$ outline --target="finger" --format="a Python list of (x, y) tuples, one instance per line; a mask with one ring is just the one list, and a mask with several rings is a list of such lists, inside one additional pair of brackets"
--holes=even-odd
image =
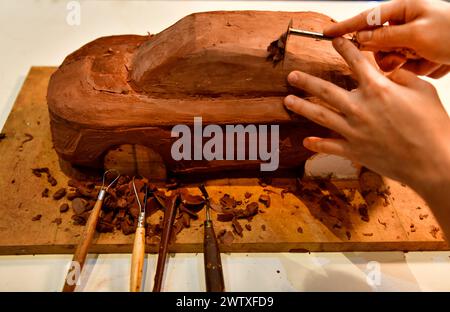
[(289, 95), (284, 99), (284, 103), (286, 107), (290, 110), (311, 120), (344, 136), (348, 136), (351, 132), (351, 129), (344, 117), (333, 111), (319, 104), (315, 104), (308, 101), (300, 98), (293, 95)]
[(357, 80), (360, 82), (365, 82), (374, 77), (381, 75), (375, 68), (349, 40), (339, 37), (333, 40), (333, 46), (337, 51), (344, 59), (349, 66), (352, 71), (355, 75)]
[[(404, 19), (405, 6), (403, 1), (394, 1), (385, 3), (375, 8), (367, 10), (353, 17), (338, 23), (327, 26), (323, 31), (324, 35), (337, 37), (352, 32), (373, 28), (375, 26), (380, 26), (389, 21), (393, 21), (397, 22)], [(378, 22), (376, 19), (379, 11), (380, 20)]]
[(443, 65), (428, 75), (428, 77), (435, 79), (438, 79), (444, 76), (449, 72), (450, 72), (450, 66), (448, 65)]
[(436, 70), (442, 65), (440, 64), (429, 61), (425, 59), (420, 59), (418, 60), (408, 60), (402, 67), (402, 68), (410, 71), (416, 74), (417, 75), (428, 75), (435, 71)]
[(327, 81), (305, 73), (297, 71), (292, 71), (288, 76), (288, 80), (289, 84), (295, 87), (306, 91), (306, 92), (316, 96), (335, 108), (344, 113), (349, 113), (349, 92), (339, 87), (332, 83)]
[(390, 72), (402, 66), (407, 60), (405, 56), (401, 54), (394, 52), (385, 52), (379, 51), (374, 54), (375, 58), (376, 61), (381, 70), (385, 72)]
[(342, 139), (333, 139), (313, 137), (308, 137), (304, 139), (303, 144), (306, 148), (310, 150), (318, 153), (322, 153), (336, 155), (343, 157), (350, 158), (351, 152), (348, 142)]
[(406, 47), (410, 48), (412, 44), (413, 38), (410, 24), (402, 24), (404, 25), (392, 26), (385, 26), (379, 27), (373, 30), (368, 30), (360, 31), (356, 34), (356, 38), (359, 43), (367, 47), (378, 47), (387, 48)]
[(412, 87), (418, 89), (423, 87), (423, 81), (414, 74), (413, 73), (403, 69), (397, 69), (388, 75), (388, 78), (397, 83), (403, 86), (410, 87)]

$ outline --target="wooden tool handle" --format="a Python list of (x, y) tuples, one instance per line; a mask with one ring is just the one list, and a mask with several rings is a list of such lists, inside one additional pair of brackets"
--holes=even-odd
[[(83, 232), (81, 236), (80, 241), (78, 245), (74, 254), (72, 262), (65, 280), (65, 283), (63, 288), (63, 292), (74, 292), (77, 282), (80, 277), (86, 258), (87, 254), (95, 233), (98, 219), (102, 206), (103, 200), (98, 199), (95, 204), (90, 214)], [(73, 266), (73, 262), (78, 263), (79, 272), (71, 272), (78, 267), (77, 266)], [(71, 279), (74, 273), (76, 280), (72, 281), (72, 279), (68, 285), (68, 280)]]
[(130, 287), (130, 292), (137, 292), (141, 291), (142, 280), (143, 268), (145, 253), (145, 227), (138, 227), (136, 230), (131, 261)]
[(224, 282), (220, 252), (218, 244), (213, 227), (211, 221), (205, 221), (204, 226), (204, 264), (205, 270), (206, 290), (209, 292), (221, 292), (225, 291)]

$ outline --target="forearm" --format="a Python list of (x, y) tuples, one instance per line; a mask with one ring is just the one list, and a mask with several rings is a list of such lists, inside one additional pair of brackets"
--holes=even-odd
[(429, 206), (440, 225), (447, 239), (450, 239), (450, 146), (446, 146), (440, 158), (441, 159), (439, 165), (435, 164), (433, 168), (427, 170), (433, 170), (433, 172), (423, 172), (423, 176), (418, 178), (412, 187), (423, 197)]

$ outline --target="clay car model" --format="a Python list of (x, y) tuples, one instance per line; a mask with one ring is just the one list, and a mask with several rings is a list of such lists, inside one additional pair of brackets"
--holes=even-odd
[(276, 65), (267, 60), (267, 46), (284, 32), (291, 18), (295, 27), (316, 31), (320, 31), (334, 20), (322, 14), (311, 12), (222, 11), (191, 14), (156, 35), (122, 35), (99, 38), (87, 44), (68, 56), (51, 78), (47, 95), (54, 146), (60, 158), (72, 164), (91, 167), (102, 167), (105, 155), (110, 151), (124, 144), (144, 146), (158, 155), (168, 171), (176, 173), (223, 170), (240, 170), (244, 168), (257, 168), (262, 160), (174, 160), (171, 154), (171, 146), (178, 138), (170, 136), (173, 126), (183, 124), (192, 127), (195, 117), (201, 117), (204, 125), (214, 124), (224, 128), (229, 124), (279, 125), (279, 168), (295, 168), (301, 166), (313, 154), (302, 146), (302, 139), (307, 136), (328, 136), (330, 131), (303, 118), (292, 115), (283, 107), (283, 97), (292, 92), (304, 97), (308, 95), (289, 87), (286, 80), (287, 74), (294, 69), (310, 73), (349, 89), (356, 87), (348, 67), (329, 42), (306, 38), (290, 38), (284, 60)]

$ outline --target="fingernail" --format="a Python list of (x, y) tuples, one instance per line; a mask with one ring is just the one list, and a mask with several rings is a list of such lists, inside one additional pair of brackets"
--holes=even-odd
[(311, 146), (311, 139), (308, 137), (306, 137), (303, 141), (303, 146), (306, 148), (310, 148)]
[(356, 36), (358, 42), (364, 42), (369, 41), (371, 40), (373, 35), (373, 31), (361, 31), (357, 33)]
[(297, 80), (298, 82), (298, 74), (294, 71), (290, 73), (287, 78), (289, 82), (290, 84), (291, 82), (291, 84), (296, 82)]
[(292, 95), (288, 95), (290, 96), (285, 97), (284, 102), (285, 106), (287, 106), (289, 108), (293, 106), (295, 102), (295, 100), (293, 96)]

